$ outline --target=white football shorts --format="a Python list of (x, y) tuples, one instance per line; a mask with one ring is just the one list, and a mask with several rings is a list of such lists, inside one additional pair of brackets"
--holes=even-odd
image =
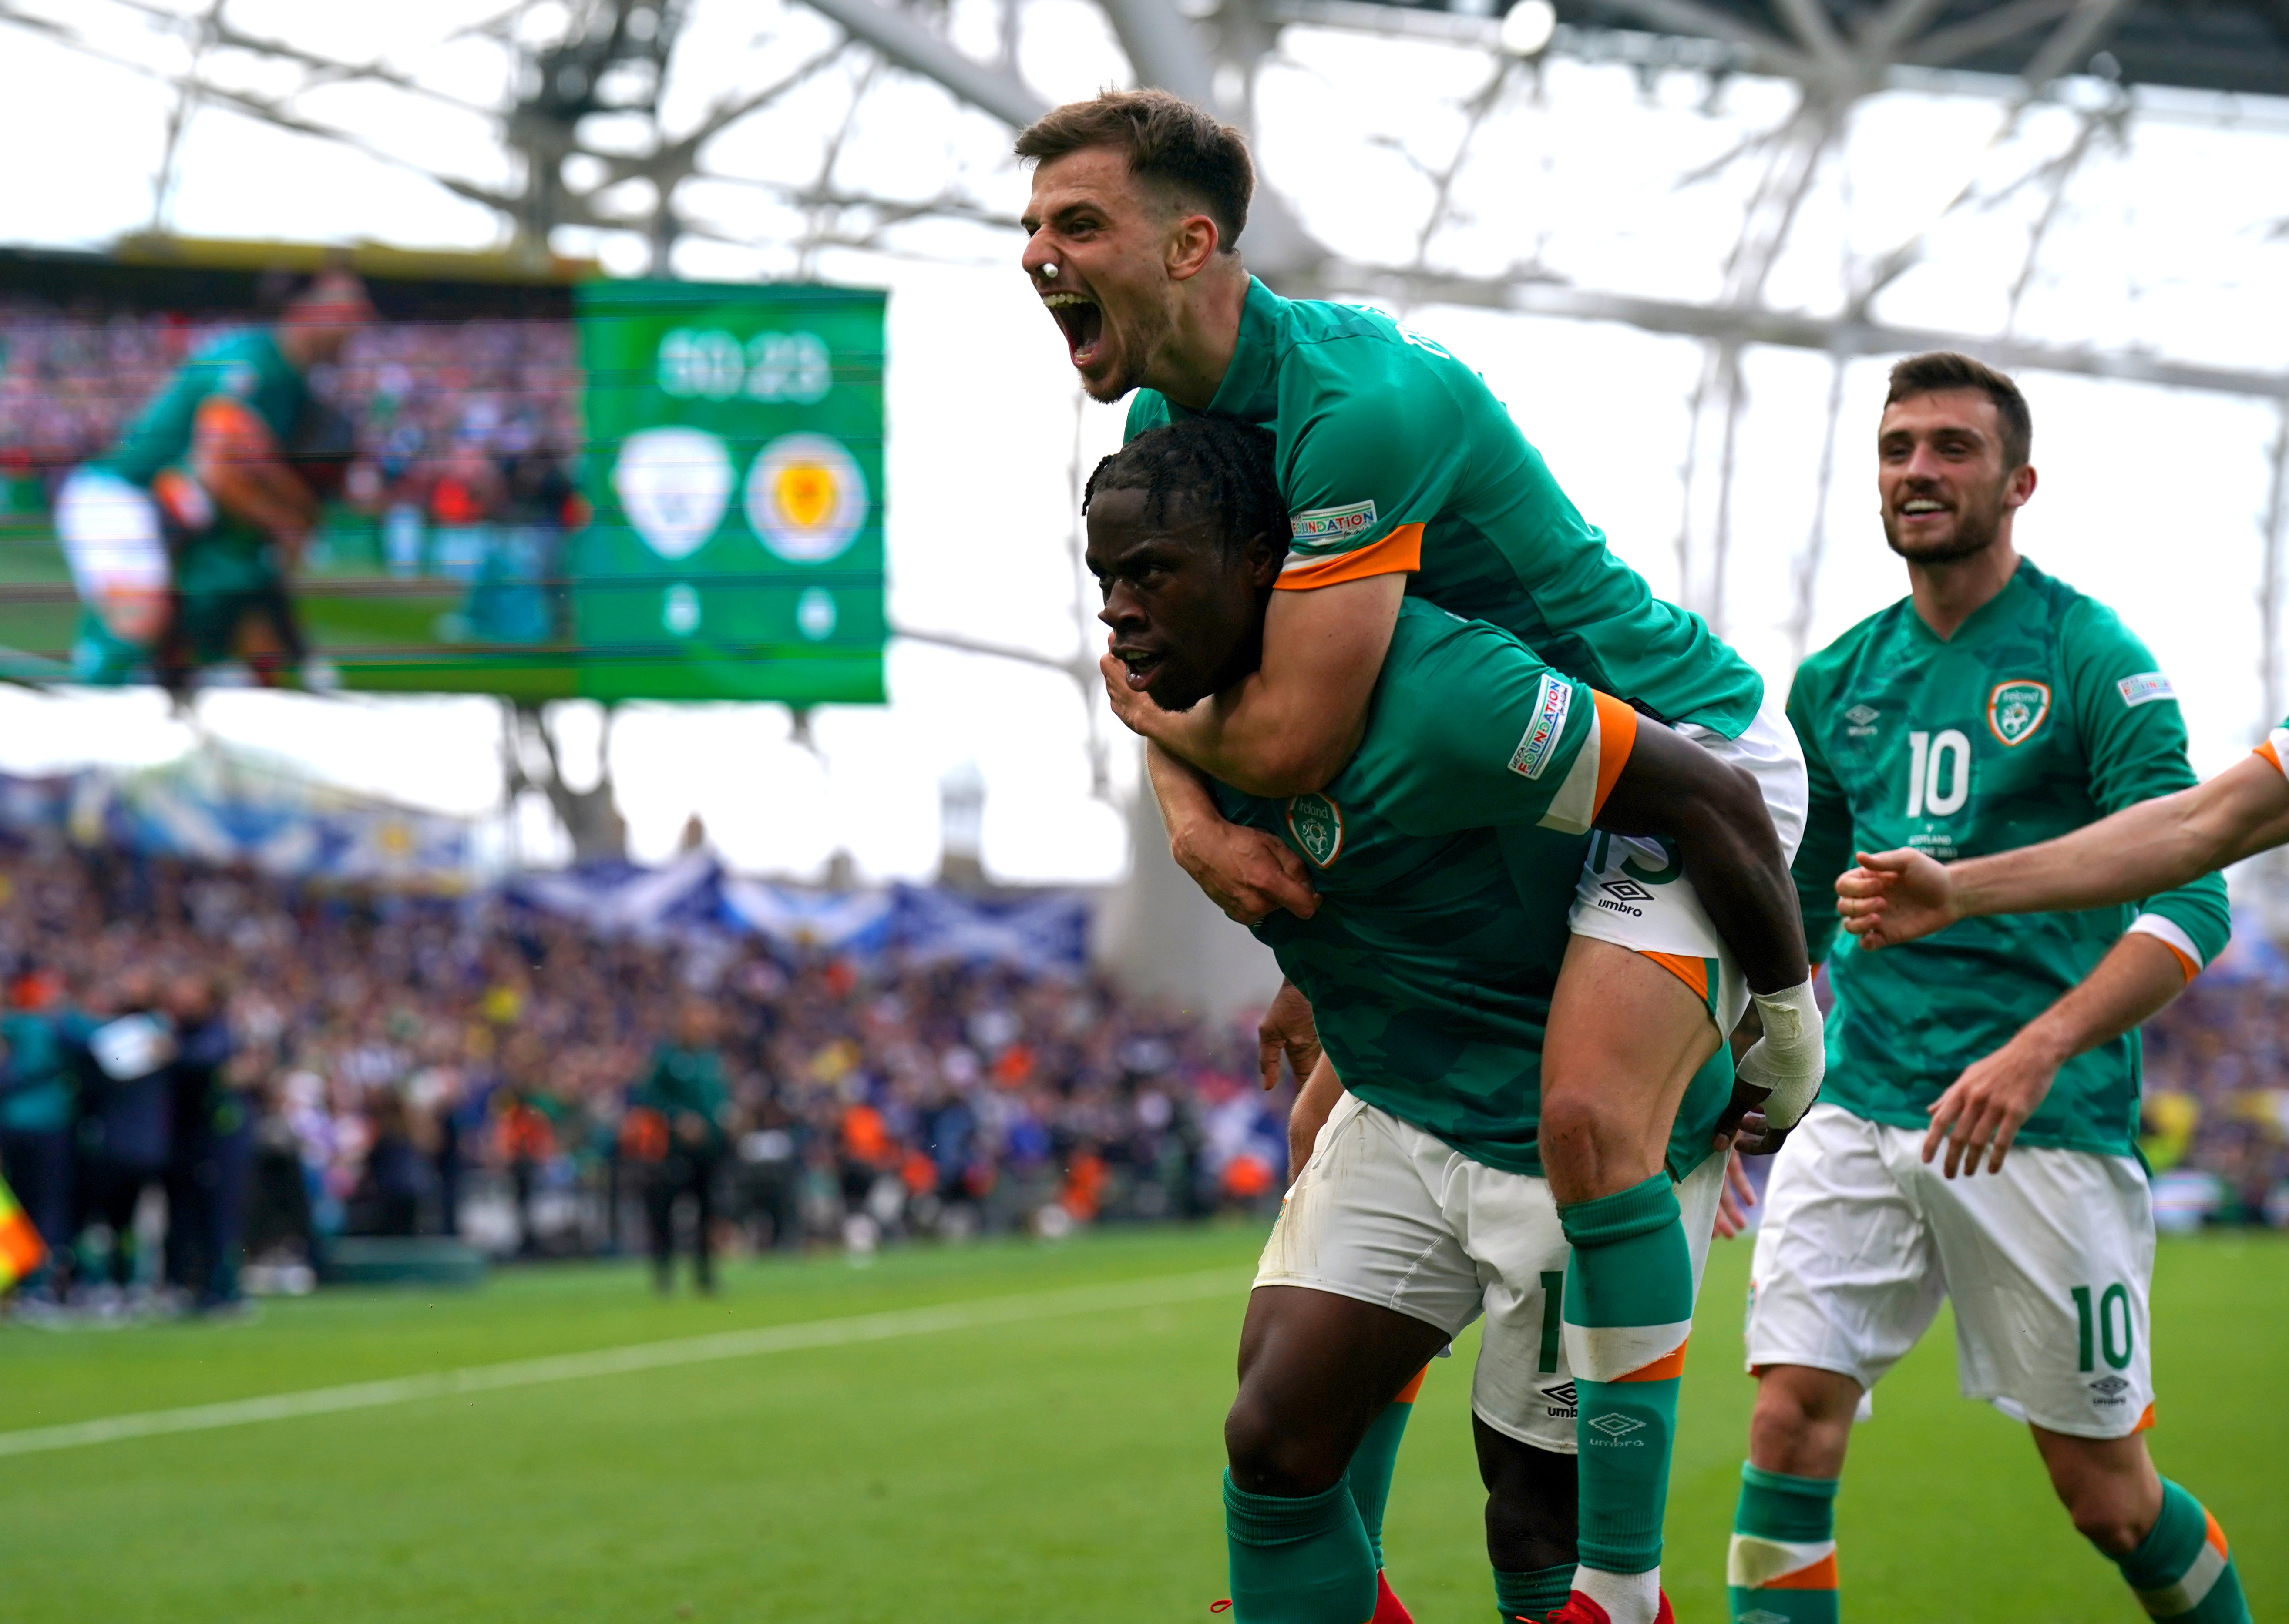
[[(1264, 1253), (1253, 1285), (1306, 1287), (1379, 1304), (1457, 1335), (1483, 1313), (1487, 1320), (1473, 1383), (1472, 1409), (1490, 1428), (1540, 1449), (1575, 1453), (1575, 1394), (1560, 1334), (1563, 1279), (1571, 1255), (1547, 1181), (1490, 1167), (1448, 1147), (1437, 1138), (1347, 1093), (1320, 1132), (1312, 1156), (1291, 1187)], [(1678, 1187), (1698, 1287), (1717, 1213), (1726, 1158), (1712, 1154)]]
[[(1703, 993), (1721, 1031), (1729, 1035), (1745, 1012), (1749, 991), (1669, 846), (1658, 839), (1615, 836), (1594, 831), (1568, 923), (1572, 932), (1660, 957)], [(1676, 730), (1754, 777), (1761, 789), (1786, 856), (1792, 860), (1802, 838), (1808, 808), (1807, 775), (1800, 744), (1780, 705), (1769, 698), (1741, 737), (1730, 740), (1695, 723), (1680, 724)], [(1711, 981), (1706, 967), (1717, 960), (1719, 975)]]
[(2013, 1148), (2001, 1171), (1949, 1179), (1920, 1158), (1924, 1131), (1872, 1123), (1830, 1104), (1814, 1105), (1775, 1159), (1754, 1253), (1746, 1332), (1749, 1367), (1796, 1365), (1839, 1373), (1870, 1389), (1921, 1338), (1945, 1298), (1953, 1300), (1961, 1391), (2015, 1418), (2067, 1436), (2113, 1439), (2141, 1429), (2152, 1418), (2148, 1300), (2156, 1246), (2148, 1181), (2135, 1158), (2048, 1148)]

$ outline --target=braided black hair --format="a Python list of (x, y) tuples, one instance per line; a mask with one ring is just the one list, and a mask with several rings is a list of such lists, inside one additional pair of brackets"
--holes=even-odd
[(1266, 534), (1285, 544), (1288, 516), (1278, 484), (1272, 434), (1230, 418), (1202, 415), (1152, 429), (1099, 463), (1086, 485), (1082, 505), (1084, 516), (1099, 490), (1135, 490), (1145, 492), (1145, 522), (1163, 522), (1172, 499), (1185, 499), (1200, 514), (1220, 521), (1228, 553)]

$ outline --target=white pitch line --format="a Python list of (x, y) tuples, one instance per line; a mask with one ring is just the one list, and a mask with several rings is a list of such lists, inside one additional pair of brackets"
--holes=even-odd
[(618, 1347), (173, 1409), (130, 1413), (0, 1434), (0, 1458), (145, 1437), (372, 1408), (421, 1400), (765, 1355), (861, 1343), (1074, 1315), (1184, 1302), (1224, 1294), (1242, 1296), (1245, 1282), (1228, 1269), (1141, 1281), (1000, 1297)]

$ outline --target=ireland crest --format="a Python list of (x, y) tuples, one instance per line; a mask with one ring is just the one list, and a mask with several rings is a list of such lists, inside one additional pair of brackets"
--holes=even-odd
[(2016, 746), (2036, 732), (2046, 717), (2051, 703), (2051, 690), (2047, 685), (2031, 681), (2011, 681), (1997, 685), (1990, 694), (1987, 712), (1990, 731), (2005, 746)]
[(1287, 808), (1287, 826), (1297, 847), (1311, 862), (1323, 869), (1332, 864), (1340, 854), (1345, 835), (1341, 808), (1325, 794), (1312, 792), (1291, 797)]

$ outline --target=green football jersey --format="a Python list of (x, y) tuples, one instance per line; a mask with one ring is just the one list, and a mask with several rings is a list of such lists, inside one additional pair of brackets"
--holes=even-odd
[(182, 464), (190, 449), (197, 409), (207, 399), (222, 394), (242, 401), (262, 419), (282, 446), (290, 442), (309, 394), (306, 380), (280, 351), (274, 335), (266, 328), (252, 328), (226, 335), (189, 358), (122, 434), (118, 445), (97, 465), (145, 488), (164, 469)]
[[(1312, 1005), (1327, 1051), (1350, 1091), (1489, 1166), (1538, 1176), (1539, 1060), (1551, 999), (1568, 942), (1567, 924), (1600, 781), (1610, 785), (1632, 720), (1625, 707), (1555, 672), (1508, 633), (1410, 601), (1402, 606), (1358, 752), (1324, 791), (1278, 801), (1216, 785), (1224, 816), (1276, 834), (1306, 861), (1323, 904), (1309, 921), (1277, 911), (1254, 929)], [(1671, 1173), (1680, 1176), (1701, 1160), (1732, 1089), (1729, 1056), (1719, 1056), (1691, 1085), (1671, 1147)]]
[[(1208, 411), (1271, 428), (1293, 537), (1281, 585), (1299, 589), (1401, 569), (1412, 571), (1408, 591), (1452, 612), (1510, 630), (1560, 670), (1669, 721), (1692, 721), (1729, 738), (1740, 736), (1763, 701), (1761, 677), (1696, 616), (1654, 597), (1645, 581), (1609, 551), (1601, 532), (1582, 517), (1481, 378), (1435, 343), (1370, 310), (1332, 303), (1287, 300), (1251, 280), (1232, 358)], [(1129, 440), (1188, 413), (1153, 390), (1138, 391), (1127, 419)]]
[[(1913, 846), (1945, 861), (2048, 840), (2125, 807), (2193, 784), (2183, 723), (2173, 689), (2144, 646), (2106, 607), (2023, 561), (2007, 586), (1942, 641), (1904, 599), (1855, 626), (1799, 668), (1787, 710), (1806, 752), (1811, 798), (1806, 832), (1793, 868), (1814, 959), (1832, 947), (1828, 1073), (1821, 1098), (1874, 1122), (1925, 1127), (1927, 1108), (1970, 1064), (1994, 1052), (2086, 975), (2133, 921), (2165, 940), (2197, 969), (2225, 947), (2230, 929), (2223, 880), (2213, 874), (2131, 907), (1966, 919), (1921, 942), (1866, 953), (1838, 930), (1833, 882), (1859, 852)], [(2141, 1050), (2134, 1031), (2068, 1062), (2018, 1137), (2022, 1144), (2128, 1155), (2136, 1139)]]

